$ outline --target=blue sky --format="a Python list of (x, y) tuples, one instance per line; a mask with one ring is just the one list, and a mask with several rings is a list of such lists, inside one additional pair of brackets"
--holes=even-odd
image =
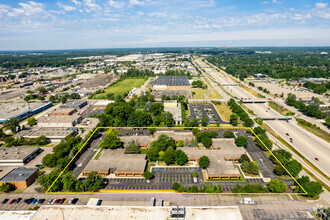
[(330, 46), (330, 2), (322, 0), (229, 0), (68, 0), (36, 0), (32, 1), (16, 0), (0, 0), (0, 50), (53, 49), (108, 48), (133, 47), (145, 47), (228, 46)]

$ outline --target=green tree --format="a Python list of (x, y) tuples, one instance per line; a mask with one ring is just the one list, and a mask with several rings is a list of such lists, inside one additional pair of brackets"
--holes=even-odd
[(212, 139), (210, 137), (206, 136), (204, 136), (201, 141), (202, 141), (202, 142), (204, 146), (204, 147), (209, 148), (210, 148), (210, 147), (212, 144)]
[(8, 192), (14, 189), (15, 189), (14, 185), (13, 185), (10, 183), (3, 183), (0, 187), (0, 192)]
[(157, 148), (155, 147), (151, 147), (147, 152), (146, 156), (147, 154), (147, 156), (150, 161), (154, 161), (158, 160), (159, 154), (159, 152)]
[(287, 165), (286, 167), (289, 173), (293, 176), (297, 176), (300, 172), (302, 169), (302, 165), (296, 160), (291, 160)]
[(19, 126), (19, 119), (17, 118), (10, 118), (10, 119), (5, 121), (3, 125), (3, 126), (8, 128), (14, 133), (18, 132), (17, 131), (17, 127)]
[(208, 120), (203, 114), (201, 121), (202, 126), (205, 127), (208, 125)]
[(187, 157), (186, 153), (181, 150), (176, 150), (175, 153), (175, 160), (177, 164), (182, 166), (183, 165), (188, 161), (188, 157)]
[(72, 173), (70, 172), (68, 172), (62, 176), (63, 190), (69, 191), (73, 191), (74, 192), (76, 188), (77, 179), (73, 177)]
[(151, 113), (155, 116), (160, 115), (163, 111), (164, 107), (162, 103), (155, 103), (151, 104), (151, 105), (149, 109), (150, 114)]
[(244, 121), (244, 126), (247, 127), (252, 127), (254, 125), (254, 121), (251, 119), (249, 118)]
[(172, 147), (170, 147), (165, 151), (164, 160), (164, 161), (166, 164), (167, 165), (173, 164), (175, 161), (175, 155), (174, 151)]
[(230, 123), (231, 125), (236, 126), (238, 125), (238, 115), (237, 114), (234, 114), (230, 115)]
[(176, 144), (177, 147), (183, 147), (184, 145), (184, 141), (183, 140), (179, 140)]
[(149, 180), (154, 176), (150, 171), (146, 171), (143, 173), (143, 177), (148, 180)]
[(240, 147), (243, 146), (247, 146), (248, 142), (247, 143), (247, 138), (243, 136), (240, 136), (235, 139), (235, 144)]
[(305, 190), (307, 193), (308, 194), (304, 196), (310, 197), (314, 197), (317, 196), (323, 192), (322, 186), (319, 182), (311, 181), (310, 180), (308, 176), (302, 176), (301, 178), (297, 179), (297, 182), (304, 188), (302, 189), (300, 186), (296, 186), (295, 192), (304, 193), (303, 189), (305, 189)]
[(210, 163), (210, 161), (208, 157), (204, 155), (205, 156), (203, 156), (200, 158), (198, 163), (201, 168), (204, 169), (208, 167)]
[(198, 147), (198, 142), (194, 137), (191, 141), (191, 147)]
[(6, 137), (6, 135), (4, 131), (0, 128), (0, 140), (1, 140)]
[(277, 193), (284, 193), (287, 189), (287, 187), (282, 180), (274, 179), (273, 179), (268, 183), (267, 187), (270, 192)]
[(172, 189), (176, 191), (178, 191), (178, 190), (180, 186), (181, 185), (177, 182), (174, 182), (172, 185)]
[(232, 131), (228, 131), (228, 130), (224, 132), (224, 138), (235, 138), (235, 136), (233, 132)]
[(136, 142), (134, 140), (130, 142), (129, 141), (128, 146), (125, 147), (125, 149), (124, 153), (127, 154), (139, 154), (140, 152), (140, 145)]
[(279, 176), (286, 174), (286, 172), (282, 165), (276, 165), (274, 169), (274, 173)]
[[(269, 157), (269, 159), (275, 164), (279, 164), (278, 160), (279, 161), (284, 165), (284, 166), (288, 164), (288, 163), (291, 159), (292, 158), (292, 154), (283, 149), (277, 149), (279, 150), (274, 150), (272, 153), (274, 154)], [(276, 159), (277, 157), (277, 161)]]
[(100, 176), (96, 174), (98, 173), (94, 171), (90, 173), (89, 173), (87, 177), (83, 182), (84, 189), (87, 191), (96, 191), (100, 189), (103, 182), (103, 178)]
[(104, 140), (100, 142), (100, 145), (98, 145), (102, 148), (106, 148), (115, 149), (121, 147), (121, 141), (119, 137), (118, 136), (118, 131), (110, 129), (106, 132), (106, 136)]
[(247, 173), (257, 175), (259, 174), (259, 168), (258, 164), (254, 161), (249, 161), (251, 162), (244, 161), (241, 166), (242, 170)]
[(44, 94), (47, 90), (43, 87), (39, 87), (38, 90), (40, 94)]
[(259, 126), (255, 128), (254, 127), (253, 132), (257, 135), (262, 134), (266, 134), (266, 130), (265, 130)]
[(326, 121), (326, 124), (329, 128), (330, 126), (330, 117), (327, 117), (325, 121)]
[(169, 112), (166, 112), (165, 115), (165, 123), (167, 127), (172, 127), (173, 125), (173, 114)]
[(37, 122), (35, 118), (33, 117), (29, 117), (27, 120), (27, 125), (32, 126), (37, 124)]

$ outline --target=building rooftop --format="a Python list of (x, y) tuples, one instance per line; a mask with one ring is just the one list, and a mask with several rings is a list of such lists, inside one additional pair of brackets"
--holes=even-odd
[(85, 171), (108, 171), (109, 169), (113, 170), (117, 172), (144, 172), (147, 163), (146, 156), (145, 154), (124, 154), (124, 150), (119, 150), (103, 149), (100, 154), (99, 158), (97, 160), (93, 159), (88, 163), (84, 170)]
[[(69, 206), (54, 205), (50, 206), (42, 206), (30, 220), (59, 219), (63, 219), (63, 216), (69, 216), (73, 219), (79, 219), (83, 220), (85, 219), (112, 220), (123, 219), (127, 220), (140, 219), (151, 220), (155, 219), (160, 220), (166, 220), (171, 219), (170, 212), (171, 214), (171, 206), (163, 207), (135, 206), (83, 206), (71, 205)], [(227, 219), (236, 220), (244, 220), (238, 207), (239, 206), (219, 206), (193, 207), (185, 206), (185, 219), (193, 220), (206, 219), (214, 219), (223, 220)]]
[[(222, 148), (218, 150), (204, 149), (202, 150), (195, 147), (186, 147), (178, 148), (182, 150), (187, 154), (188, 158), (199, 158), (205, 155), (205, 156), (209, 157), (210, 161), (210, 165), (207, 169), (208, 174), (211, 175), (239, 175), (240, 173), (238, 169), (234, 165), (233, 161), (226, 161), (225, 158), (229, 157), (234, 157), (239, 158), (242, 154), (246, 153), (245, 152), (244, 148), (240, 148), (235, 145), (236, 146), (230, 146)], [(224, 140), (223, 147), (227, 142)]]
[(70, 114), (76, 110), (75, 108), (57, 108), (59, 109), (55, 109), (52, 113), (51, 111), (50, 115), (63, 114)]
[(2, 162), (14, 160), (14, 161), (18, 160), (22, 160), (26, 157), (30, 155), (34, 152), (40, 149), (39, 147), (1, 147), (0, 150), (0, 162)]
[(87, 105), (87, 101), (83, 100), (75, 100), (73, 101), (69, 101), (64, 104), (61, 105), (60, 108), (74, 108), (79, 109), (86, 105)]
[(43, 136), (50, 137), (61, 137), (71, 135), (79, 129), (75, 128), (71, 128), (53, 127), (42, 127), (44, 128), (39, 128), (35, 130), (23, 130), (14, 136), (20, 137), (31, 138)]
[(58, 116), (54, 116), (52, 115), (50, 116), (44, 116), (38, 119), (38, 123), (70, 123), (80, 118), (82, 116), (78, 115), (67, 115), (61, 116), (63, 115)]
[(32, 168), (18, 167), (20, 168), (16, 168), (11, 171), (1, 179), (0, 180), (0, 181), (5, 182), (5, 181), (8, 182), (21, 181), (25, 181), (33, 174), (37, 171), (38, 171), (38, 168)]
[(16, 103), (11, 102), (9, 103), (0, 103), (0, 119), (8, 119), (24, 113), (45, 105), (45, 103)]
[(156, 80), (154, 84), (154, 85), (158, 85), (175, 86), (190, 86), (187, 76), (183, 75), (178, 75), (180, 76), (159, 76)]
[(135, 141), (136, 142), (140, 144), (140, 145), (144, 145), (149, 147), (152, 141), (157, 140), (157, 138), (155, 138), (148, 136), (120, 136), (121, 141), (123, 142), (125, 146), (127, 146), (129, 142)]
[(156, 130), (154, 134), (155, 139), (158, 139), (159, 136), (163, 134), (164, 134), (174, 139), (175, 140), (181, 140), (185, 141), (186, 140), (190, 141), (194, 136), (192, 131), (183, 131), (165, 130)]

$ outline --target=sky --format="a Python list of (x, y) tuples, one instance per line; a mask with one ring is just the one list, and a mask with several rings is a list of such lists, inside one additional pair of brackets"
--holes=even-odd
[(18, 0), (0, 0), (0, 50), (35, 50), (58, 49), (109, 48), (170, 47), (210, 47), (233, 46), (330, 46), (330, 1), (320, 0), (185, 0), (38, 0), (31, 1)]

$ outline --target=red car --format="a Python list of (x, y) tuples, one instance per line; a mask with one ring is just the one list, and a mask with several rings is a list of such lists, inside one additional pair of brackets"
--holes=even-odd
[(10, 204), (12, 204), (17, 200), (15, 199), (14, 199), (10, 201)]
[(319, 159), (317, 158), (314, 159), (317, 161), (319, 161)]

